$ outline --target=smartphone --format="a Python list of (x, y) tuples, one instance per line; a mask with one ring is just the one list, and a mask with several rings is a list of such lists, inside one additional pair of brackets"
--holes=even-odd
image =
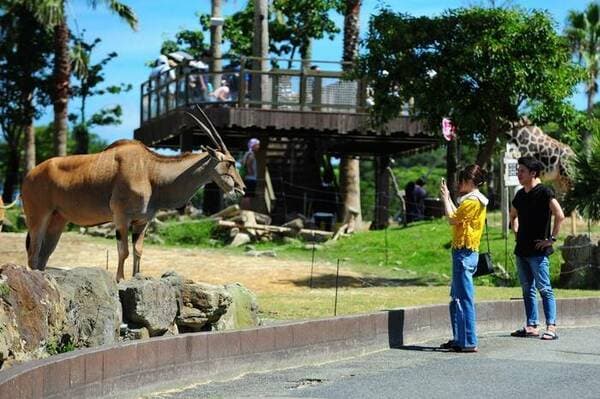
[(446, 181), (444, 177), (441, 178), (441, 183), (445, 185), (446, 183)]

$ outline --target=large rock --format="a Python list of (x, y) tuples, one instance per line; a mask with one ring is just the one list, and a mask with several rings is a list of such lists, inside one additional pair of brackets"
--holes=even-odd
[(231, 295), (225, 290), (223, 286), (219, 286), (202, 283), (195, 283), (190, 280), (185, 280), (181, 287), (181, 297), (183, 305), (180, 314), (177, 319), (177, 324), (181, 332), (189, 332), (208, 331), (213, 330), (216, 323), (227, 311), (232, 301)]
[(112, 275), (100, 268), (92, 268), (82, 267), (67, 270), (59, 269), (48, 269), (47, 273), (54, 278), (64, 299), (64, 307), (68, 321), (64, 332), (69, 335), (75, 347), (90, 347), (118, 342), (119, 335), (119, 329), (122, 317), (117, 287)]
[(162, 335), (168, 331), (173, 331), (173, 326), (178, 310), (176, 290), (168, 281), (158, 280), (137, 275), (132, 279), (119, 284), (119, 294), (123, 308), (123, 321), (135, 327), (143, 327), (147, 328), (150, 336)]
[(48, 344), (62, 342), (62, 331), (65, 321), (64, 307), (59, 290), (55, 282), (47, 279), (44, 273), (32, 270), (12, 264), (5, 264), (0, 267), (0, 367), (14, 361), (23, 361), (47, 356), (46, 348)]
[(260, 325), (260, 320), (257, 313), (259, 309), (257, 299), (254, 293), (239, 283), (225, 285), (225, 289), (230, 295), (232, 300), (231, 304), (224, 315), (218, 321), (215, 326), (215, 330), (221, 330), (236, 329), (256, 326)]
[(595, 246), (587, 235), (579, 235), (577, 236), (568, 236), (565, 240), (564, 244), (560, 249), (564, 261), (561, 267), (560, 286), (567, 288), (588, 289), (596, 289), (600, 288), (600, 274), (597, 273), (597, 268), (600, 267), (600, 244)]

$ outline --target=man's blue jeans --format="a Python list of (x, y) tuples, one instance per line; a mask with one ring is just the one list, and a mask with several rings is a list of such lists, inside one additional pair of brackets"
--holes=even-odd
[(453, 333), (453, 340), (455, 345), (464, 348), (477, 346), (476, 321), (476, 313), (474, 299), (473, 274), (476, 270), (479, 256), (478, 252), (467, 249), (453, 249), (452, 254), (453, 267), (451, 287), (450, 317)]
[(529, 326), (538, 326), (538, 312), (537, 291), (538, 289), (542, 298), (543, 307), (547, 325), (552, 325), (556, 324), (556, 304), (554, 295), (550, 280), (549, 264), (549, 260), (547, 256), (538, 256), (528, 257), (516, 256), (518, 272), (523, 294), (527, 324)]

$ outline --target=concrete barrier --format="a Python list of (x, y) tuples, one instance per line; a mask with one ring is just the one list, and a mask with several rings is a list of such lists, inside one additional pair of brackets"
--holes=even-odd
[[(217, 379), (230, 378), (249, 372), (259, 372), (322, 362), (435, 339), (447, 339), (451, 335), (446, 304), (381, 311), (376, 313), (305, 321), (234, 331), (197, 333), (125, 343), (118, 345), (80, 350), (13, 367), (0, 373), (0, 399), (35, 398), (75, 398), (136, 397), (141, 394), (171, 387)], [(511, 330), (523, 325), (524, 313), (522, 301), (499, 301), (477, 303), (479, 333)], [(584, 326), (600, 324), (600, 298), (578, 298), (557, 300), (559, 326)]]

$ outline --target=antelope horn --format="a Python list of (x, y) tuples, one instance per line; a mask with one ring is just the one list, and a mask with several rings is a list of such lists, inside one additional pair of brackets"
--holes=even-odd
[(16, 205), (18, 201), (18, 196), (17, 199), (10, 204), (6, 205), (4, 205), (0, 206), (0, 209), (7, 209), (11, 208)]
[(208, 123), (208, 124), (212, 129), (213, 133), (220, 143), (221, 145), (222, 150), (223, 150), (228, 153), (228, 150), (226, 146), (218, 132), (214, 125), (210, 119), (201, 107), (197, 104), (196, 103), (196, 107), (204, 118)]
[(211, 131), (207, 126), (194, 115), (191, 113), (186, 111), (184, 112), (192, 118), (193, 118), (195, 122), (203, 128), (205, 132), (217, 147), (221, 146), (220, 145), (218, 141), (216, 140)]

